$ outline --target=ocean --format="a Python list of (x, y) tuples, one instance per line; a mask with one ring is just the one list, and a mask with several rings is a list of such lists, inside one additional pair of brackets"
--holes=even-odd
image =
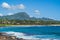
[(47, 39), (45, 40), (49, 39), (60, 40), (60, 26), (8, 26), (4, 27), (0, 27), (0, 32), (4, 32), (8, 34), (6, 35), (16, 36), (18, 38), (31, 39), (44, 39), (42, 40)]

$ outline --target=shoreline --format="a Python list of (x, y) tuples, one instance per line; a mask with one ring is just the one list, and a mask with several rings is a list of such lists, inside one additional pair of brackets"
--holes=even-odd
[(50, 24), (48, 25), (5, 25), (8, 26), (60, 26), (60, 24)]
[(55, 40), (53, 39), (59, 40), (60, 38), (18, 38), (15, 36), (8, 35), (7, 33), (1, 33), (0, 31), (0, 39), (3, 40), (3, 39), (8, 40), (19, 40), (17, 39), (22, 40)]
[[(6, 26), (60, 26), (60, 25), (54, 25), (56, 24), (52, 25), (5, 25)], [(3, 26), (4, 26), (4, 25), (3, 25)]]

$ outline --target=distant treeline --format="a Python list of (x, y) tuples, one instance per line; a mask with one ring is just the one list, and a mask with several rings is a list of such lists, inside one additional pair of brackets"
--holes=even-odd
[(43, 21), (45, 20), (13, 20), (3, 19), (5, 20), (1, 19), (0, 20), (0, 24), (5, 24), (9, 25), (7, 24), (14, 25), (47, 25), (56, 24), (60, 24), (60, 21), (49, 20), (45, 21), (47, 20)]

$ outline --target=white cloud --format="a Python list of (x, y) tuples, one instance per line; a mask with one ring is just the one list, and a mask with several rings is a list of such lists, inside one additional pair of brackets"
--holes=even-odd
[(3, 8), (8, 8), (8, 9), (12, 7), (8, 4), (9, 3), (3, 2), (2, 5)]
[(8, 15), (13, 15), (13, 13), (8, 13)]
[(24, 4), (14, 5), (9, 5), (8, 3), (4, 2), (3, 1), (2, 6), (3, 8), (12, 9), (25, 9), (25, 8)]
[(19, 7), (17, 8), (21, 9), (25, 9), (25, 8), (24, 4), (21, 4), (17, 6)]
[(29, 17), (34, 17), (32, 15)]
[(0, 16), (3, 16), (2, 12), (1, 14), (0, 12)]
[(33, 11), (37, 14), (40, 14), (40, 11), (38, 10)]
[(40, 18), (40, 10), (34, 10), (34, 12), (37, 16), (35, 17)]

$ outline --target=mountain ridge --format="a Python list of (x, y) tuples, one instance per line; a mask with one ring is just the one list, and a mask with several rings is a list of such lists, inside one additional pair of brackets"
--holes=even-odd
[(4, 18), (11, 20), (13, 19), (18, 20), (45, 20), (45, 21), (49, 20), (53, 20), (53, 19), (42, 17), (44, 18), (39, 18), (31, 17), (25, 12), (19, 12), (12, 15), (2, 16), (0, 16), (0, 19), (6, 19)]

